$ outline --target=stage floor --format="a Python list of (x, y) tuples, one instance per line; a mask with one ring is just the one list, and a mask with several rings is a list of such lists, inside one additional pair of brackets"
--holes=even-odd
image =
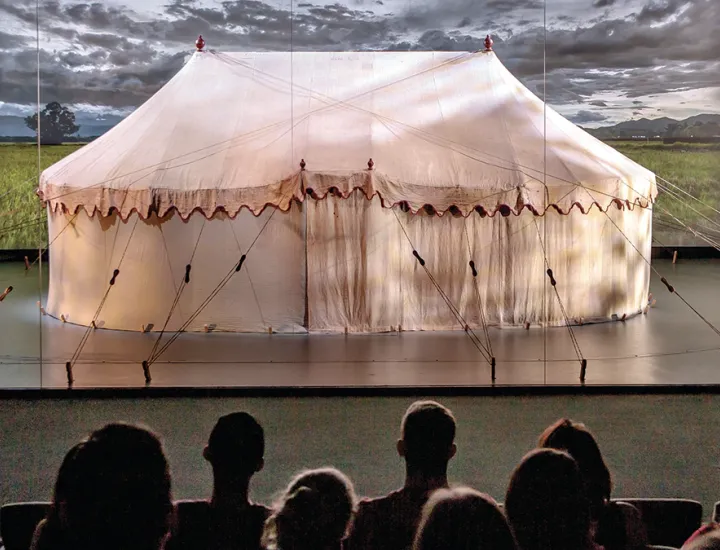
[[(491, 369), (463, 331), (435, 333), (427, 332), (367, 335), (183, 334), (152, 367), (152, 387), (442, 387), (491, 386)], [(586, 385), (657, 385), (720, 384), (720, 337), (653, 276), (651, 290), (658, 303), (646, 314), (621, 322), (573, 327), (583, 355), (588, 361)], [(0, 388), (67, 388), (65, 365), (75, 351), (86, 329), (38, 315), (39, 284), (36, 268), (26, 277), (22, 263), (0, 263), (0, 287), (14, 286), (13, 292), (0, 305)], [(546, 329), (490, 329), (490, 338), (497, 361), (496, 386), (579, 385), (580, 368), (566, 327)], [(158, 335), (115, 331), (93, 330), (74, 369), (74, 388), (145, 387), (141, 362), (146, 359)], [(672, 265), (669, 261), (654, 261), (655, 267), (711, 322), (720, 327), (720, 260), (691, 260)], [(42, 362), (39, 352), (42, 338)]]

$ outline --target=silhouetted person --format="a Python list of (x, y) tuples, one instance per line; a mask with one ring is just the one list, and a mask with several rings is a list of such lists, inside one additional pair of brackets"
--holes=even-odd
[(34, 544), (42, 548), (77, 550), (159, 550), (164, 543), (172, 517), (173, 509), (168, 465), (160, 442), (154, 434), (142, 428), (125, 424), (115, 423), (93, 432), (90, 437), (68, 454), (59, 475), (52, 512), (43, 528), (39, 528)]
[(352, 483), (344, 474), (333, 468), (324, 468), (305, 472), (295, 477), (274, 507), (273, 512), (266, 524), (263, 536), (263, 548), (270, 550), (339, 550), (353, 514), (356, 499)]
[(591, 533), (594, 541), (609, 550), (636, 550), (646, 547), (647, 541), (645, 530), (639, 511), (632, 505), (625, 503), (612, 503), (610, 499), (612, 487), (611, 477), (596, 440), (584, 424), (567, 419), (560, 419), (547, 428), (539, 438), (538, 447), (543, 448), (552, 448), (566, 451), (577, 463), (581, 473), (590, 507)]
[(72, 486), (72, 470), (74, 457), (83, 444), (79, 443), (71, 448), (65, 456), (59, 469), (54, 488), (53, 497), (50, 510), (46, 518), (39, 523), (35, 530), (31, 546), (31, 550), (48, 550), (65, 547), (65, 541), (60, 513), (61, 504), (65, 499)]
[(448, 462), (456, 453), (455, 437), (456, 423), (451, 411), (438, 403), (430, 401), (419, 401), (411, 405), (403, 418), (401, 426), (401, 438), (397, 443), (397, 453), (406, 460), (406, 474), (404, 487), (384, 497), (362, 501), (346, 544), (347, 550), (404, 550), (411, 547), (422, 509), (432, 492), (448, 486), (447, 475)]
[(249, 413), (237, 412), (220, 417), (210, 435), (207, 446), (203, 449), (203, 456), (211, 465), (213, 473), (213, 492), (210, 501), (182, 502), (178, 504), (178, 518), (177, 527), (167, 546), (168, 550), (192, 549), (229, 550), (255, 550), (259, 548), (264, 524), (269, 514), (269, 508), (249, 501), (249, 486), (252, 476), (264, 467), (264, 430)]
[(470, 488), (461, 487), (452, 489), (440, 489), (433, 494), (424, 507), (412, 550), (515, 550), (515, 542), (506, 518), (491, 498)]
[(589, 502), (585, 494), (583, 481), (576, 461), (565, 452), (549, 449), (538, 449), (526, 455), (512, 474), (505, 501), (505, 510), (520, 550), (588, 550), (594, 547), (590, 537), (590, 519)]

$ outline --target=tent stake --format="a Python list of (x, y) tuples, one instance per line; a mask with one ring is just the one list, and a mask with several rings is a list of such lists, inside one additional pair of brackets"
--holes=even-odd
[(66, 367), (66, 374), (67, 378), (68, 386), (71, 387), (74, 381), (73, 373), (72, 368), (72, 364), (69, 360), (65, 365)]
[(142, 366), (146, 384), (150, 384), (152, 380), (150, 372), (150, 368), (149, 364), (147, 360), (142, 361)]

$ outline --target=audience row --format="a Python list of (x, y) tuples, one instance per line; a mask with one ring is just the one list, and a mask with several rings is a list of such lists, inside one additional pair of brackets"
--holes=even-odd
[[(59, 470), (50, 513), (36, 528), (32, 546), (33, 550), (259, 550), (471, 550), (638, 550), (648, 547), (641, 516), (633, 506), (611, 501), (612, 480), (593, 434), (583, 425), (563, 418), (542, 433), (537, 448), (524, 457), (511, 476), (503, 507), (486, 495), (468, 487), (449, 487), (447, 474), (448, 464), (455, 455), (456, 421), (450, 409), (430, 400), (413, 403), (402, 418), (397, 452), (405, 460), (406, 474), (404, 486), (384, 497), (358, 501), (351, 480), (334, 467), (305, 471), (294, 478), (271, 508), (251, 502), (248, 495), (251, 478), (264, 467), (264, 430), (250, 414), (241, 411), (219, 418), (202, 453), (213, 469), (213, 493), (209, 501), (194, 501), (176, 509), (173, 504), (168, 463), (159, 437), (141, 427), (120, 423), (106, 425), (69, 450)], [(713, 524), (699, 530), (685, 545), (692, 550), (720, 548), (720, 530)]]

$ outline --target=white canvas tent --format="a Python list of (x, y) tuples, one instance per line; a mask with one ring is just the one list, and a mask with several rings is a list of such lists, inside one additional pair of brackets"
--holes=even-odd
[[(602, 320), (637, 312), (646, 304), (650, 271), (640, 253), (649, 259), (651, 242), (651, 205), (656, 193), (654, 175), (547, 108), (505, 68), (493, 52), (232, 53), (198, 51), (168, 84), (108, 133), (44, 171), (40, 190), (47, 201), (51, 243), (49, 313), (75, 323), (135, 331), (150, 323), (162, 327), (172, 308), (168, 329), (177, 329), (194, 314), (244, 253), (248, 259), (186, 328), (198, 331), (208, 324), (229, 331), (365, 331), (454, 329), (462, 327), (448, 301), (471, 327), (479, 325), (481, 308), (491, 325), (565, 324), (565, 318), (544, 271), (552, 267), (562, 303), (571, 321)], [(190, 282), (178, 293), (187, 264), (192, 264)], [(479, 274), (474, 279), (467, 262), (474, 260)], [(413, 249), (426, 261), (424, 269), (413, 255)], [(116, 268), (120, 271), (111, 289), (109, 282)]]

